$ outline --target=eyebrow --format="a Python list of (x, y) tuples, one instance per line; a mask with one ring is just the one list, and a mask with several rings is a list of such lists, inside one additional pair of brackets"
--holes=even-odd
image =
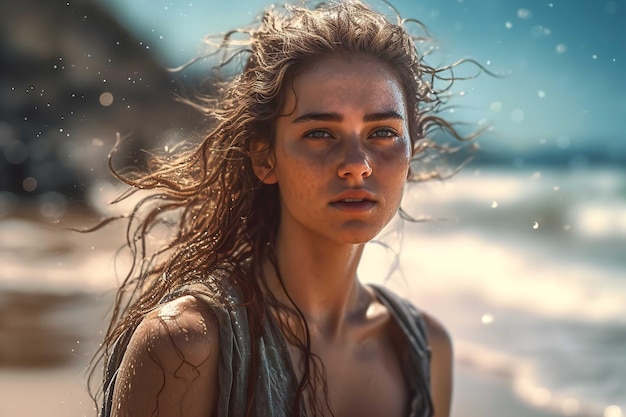
[[(302, 115), (294, 119), (291, 123), (296, 124), (314, 121), (340, 122), (344, 119), (340, 114), (331, 112), (329, 113), (322, 113), (311, 112)], [(375, 113), (365, 115), (363, 119), (366, 122), (372, 122), (393, 119), (403, 121), (404, 119), (397, 111), (386, 111), (385, 112)]]

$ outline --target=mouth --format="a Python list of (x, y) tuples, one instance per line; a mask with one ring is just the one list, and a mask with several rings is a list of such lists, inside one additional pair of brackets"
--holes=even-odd
[(330, 203), (331, 206), (342, 211), (359, 212), (367, 211), (371, 209), (376, 205), (376, 201), (365, 198), (344, 198)]

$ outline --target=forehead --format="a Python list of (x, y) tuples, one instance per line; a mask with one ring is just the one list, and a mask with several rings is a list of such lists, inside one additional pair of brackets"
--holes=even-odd
[(330, 57), (314, 62), (308, 66), (294, 78), (292, 88), (286, 90), (285, 110), (287, 114), (292, 112), (301, 113), (320, 111), (330, 111), (339, 113), (356, 110), (366, 113), (393, 110), (404, 115), (406, 108), (404, 94), (400, 81), (389, 65), (375, 58), (357, 55), (344, 57)]

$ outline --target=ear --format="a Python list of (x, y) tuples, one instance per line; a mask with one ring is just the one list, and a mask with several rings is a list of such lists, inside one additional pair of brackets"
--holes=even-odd
[(250, 144), (250, 153), (253, 170), (258, 179), (265, 184), (274, 184), (278, 182), (274, 169), (275, 167), (275, 161), (274, 154), (270, 147), (266, 142), (259, 140), (252, 140)]

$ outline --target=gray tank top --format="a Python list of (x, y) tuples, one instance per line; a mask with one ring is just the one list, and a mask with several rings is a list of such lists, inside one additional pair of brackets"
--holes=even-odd
[[(248, 327), (247, 311), (237, 290), (231, 290), (227, 295), (227, 303), (217, 301), (204, 284), (193, 284), (184, 288), (167, 298), (164, 302), (183, 295), (192, 295), (209, 306), (219, 322), (220, 352), (221, 357), (218, 374), (220, 393), (217, 410), (217, 417), (236, 417), (245, 416), (247, 383), (252, 345)], [(263, 336), (259, 342), (259, 361), (255, 391), (254, 415), (261, 417), (293, 417), (296, 392), (298, 384), (292, 365), (287, 344), (278, 325), (271, 314), (266, 314)], [(422, 314), (409, 302), (383, 287), (371, 285), (380, 300), (388, 309), (406, 336), (409, 350), (405, 368), (411, 394), (410, 417), (431, 417), (433, 412), (430, 394), (430, 356), (425, 325)], [(114, 385), (119, 366), (132, 332), (128, 331), (118, 339), (113, 348), (113, 352), (106, 366), (104, 403), (99, 416), (110, 417)]]

